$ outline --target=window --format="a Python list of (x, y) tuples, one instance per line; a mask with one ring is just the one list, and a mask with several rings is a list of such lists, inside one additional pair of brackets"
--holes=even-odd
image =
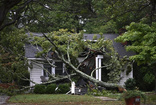
[(49, 72), (51, 74), (52, 73), (52, 69), (50, 65), (48, 64), (44, 64), (44, 67), (43, 74), (45, 77), (49, 77)]
[(55, 74), (58, 75), (62, 75), (63, 71), (63, 63), (61, 62), (55, 62), (55, 66), (56, 66), (55, 70)]
[[(54, 68), (50, 66), (52, 65), (46, 64), (43, 65), (44, 69), (43, 72), (43, 76), (48, 77), (49, 77), (49, 73), (52, 74), (58, 75), (62, 75), (63, 73), (63, 62), (55, 62), (55, 66), (57, 67)], [(47, 71), (48, 71), (48, 72), (47, 73)]]

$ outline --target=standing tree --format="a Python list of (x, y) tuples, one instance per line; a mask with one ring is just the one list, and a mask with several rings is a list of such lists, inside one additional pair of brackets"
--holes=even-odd
[(100, 0), (96, 1), (93, 1), (92, 4), (92, 8), (94, 8), (94, 11), (96, 15), (96, 17), (93, 17), (89, 18), (87, 23), (85, 24), (84, 29), (85, 29), (87, 33), (97, 33), (101, 32), (106, 33), (112, 33), (119, 32), (117, 31), (121, 28), (124, 28), (125, 26), (130, 24), (133, 20), (133, 22), (138, 22), (143, 19), (146, 19), (146, 23), (150, 24), (151, 22), (156, 21), (155, 18), (156, 11), (155, 4), (156, 6), (155, 0), (125, 0), (127, 1), (119, 0)]
[(15, 23), (17, 23), (18, 19), (19, 21), (21, 17), (23, 17), (21, 14), (26, 10), (27, 10), (26, 8), (29, 3), (33, 1), (34, 0), (1, 0), (0, 3), (0, 31), (6, 27)]
[[(28, 77), (29, 75), (28, 70), (27, 72), (27, 68), (26, 61), (24, 55), (24, 44), (27, 40), (27, 34), (26, 36), (24, 30), (19, 30), (15, 28), (9, 28), (10, 31), (8, 32), (7, 30), (9, 29), (4, 29), (4, 30), (0, 32), (0, 65), (0, 81), (3, 83), (11, 83), (13, 82), (18, 85), (25, 85), (21, 78), (25, 78), (25, 76)], [(27, 84), (28, 86), (28, 83)]]
[[(92, 9), (92, 4), (91, 6), (92, 1), (90, 0), (78, 0), (80, 1), (74, 0), (43, 0), (36, 2), (29, 5), (28, 11), (23, 14), (26, 16), (26, 17), (20, 20), (23, 24), (28, 26), (30, 31), (33, 32), (47, 32), (48, 29), (50, 31), (48, 32), (57, 31), (62, 28), (70, 30), (74, 29), (74, 30), (78, 32), (82, 30), (83, 30), (83, 26), (85, 22), (85, 19), (95, 16), (95, 15)], [(45, 26), (46, 28), (46, 29), (42, 27)]]
[(126, 42), (127, 41), (133, 43), (130, 45), (126, 46), (126, 49), (129, 50), (136, 52), (136, 55), (130, 57), (131, 60), (134, 60), (139, 64), (137, 65), (142, 64), (149, 64), (152, 68), (153, 66), (153, 70), (155, 73), (155, 93), (156, 91), (156, 23), (152, 23), (152, 25), (150, 26), (146, 24), (140, 23), (135, 23), (133, 22), (130, 24), (131, 25), (126, 27), (127, 31), (123, 35), (116, 38), (116, 41), (122, 42)]
[[(80, 1), (74, 0), (1, 0), (0, 3), (0, 30), (4, 29), (7, 25), (8, 26), (15, 23), (16, 27), (29, 26), (29, 30), (34, 31), (42, 31), (47, 32), (47, 30), (53, 31), (57, 31), (61, 28), (66, 28), (70, 30), (73, 29), (78, 32), (84, 29), (85, 29), (87, 33), (97, 33), (101, 32), (106, 33), (111, 32), (117, 32), (118, 29), (122, 28), (126, 25), (130, 24), (131, 21), (139, 22), (142, 18), (147, 18), (148, 22), (150, 23), (155, 20), (155, 11), (156, 11), (155, 7), (156, 3), (155, 0), (128, 0), (124, 1), (120, 0), (110, 0), (112, 1), (104, 0), (97, 0), (99, 1), (91, 0), (78, 0)], [(42, 28), (43, 26), (47, 27), (46, 29)], [(40, 30), (36, 29), (37, 26)]]

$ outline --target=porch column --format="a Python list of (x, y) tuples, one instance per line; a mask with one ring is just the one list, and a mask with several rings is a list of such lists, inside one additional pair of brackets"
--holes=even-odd
[(97, 55), (96, 60), (96, 70), (97, 68), (96, 73), (96, 79), (100, 81), (101, 81), (101, 72), (102, 74), (101, 67), (101, 62), (102, 64), (101, 59), (104, 57), (101, 55)]
[(97, 64), (99, 64), (98, 59), (98, 57), (96, 57), (96, 78), (98, 81), (99, 77), (99, 73), (98, 69), (97, 69), (99, 65)]
[(99, 58), (99, 81), (101, 81), (101, 74), (102, 72), (101, 71), (101, 67), (100, 69), (101, 65), (101, 59), (103, 58)]

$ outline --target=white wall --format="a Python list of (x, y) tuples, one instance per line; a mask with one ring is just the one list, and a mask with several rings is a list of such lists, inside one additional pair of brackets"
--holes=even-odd
[[(34, 82), (38, 84), (42, 83), (41, 82), (41, 78), (39, 77), (43, 75), (43, 68), (42, 70), (43, 64), (38, 64), (31, 62), (32, 68), (30, 69), (29, 67), (30, 75), (30, 79)], [(34, 85), (31, 81), (30, 84), (30, 86), (36, 85), (35, 84)]]
[[(30, 73), (30, 80), (36, 83), (37, 84), (41, 84), (42, 82), (41, 83), (41, 78), (39, 77), (43, 76), (43, 60), (40, 60), (32, 59), (27, 62), (31, 65), (32, 65), (32, 68), (28, 68), (28, 70)], [(56, 74), (55, 73), (55, 68), (52, 68), (52, 73)], [(30, 82), (30, 86), (36, 85), (34, 83)], [(63, 69), (63, 73), (65, 71), (64, 68)], [(46, 77), (47, 80), (49, 77)], [(63, 63), (63, 67), (65, 66)], [(56, 61), (58, 62), (61, 60)]]

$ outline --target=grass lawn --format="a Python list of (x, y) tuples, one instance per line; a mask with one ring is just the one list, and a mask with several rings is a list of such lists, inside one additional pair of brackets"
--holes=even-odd
[(146, 103), (150, 105), (156, 105), (156, 94), (152, 93), (148, 93), (146, 94), (147, 98), (147, 102)]
[[(95, 96), (81, 95), (73, 95), (57, 94), (23, 94), (19, 95), (16, 95), (11, 97), (8, 101), (8, 103), (14, 104), (15, 102), (15, 105), (22, 105), (20, 104), (25, 105), (70, 105), (68, 104), (77, 105), (125, 105), (125, 104), (124, 100), (118, 101), (106, 101), (93, 97)], [(147, 100), (146, 104), (143, 104), (141, 99), (141, 105), (156, 105), (156, 94), (147, 94)], [(111, 95), (110, 97), (112, 97)]]
[(93, 97), (95, 96), (81, 95), (73, 95), (57, 94), (50, 94), (52, 95), (44, 94), (22, 94), (24, 95), (19, 95), (13, 96), (7, 101), (10, 103), (16, 103), (16, 105), (22, 105), (20, 104), (24, 105), (22, 104), (29, 105), (67, 105), (71, 104), (76, 105), (123, 105), (125, 104), (124, 101), (104, 101), (100, 99)]

